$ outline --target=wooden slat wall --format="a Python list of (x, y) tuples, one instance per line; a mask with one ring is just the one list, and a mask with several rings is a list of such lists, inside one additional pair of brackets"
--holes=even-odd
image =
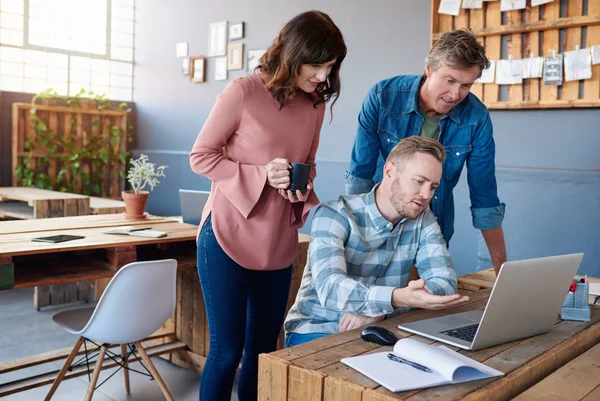
[[(500, 60), (502, 52), (502, 37), (506, 38), (507, 45), (506, 54), (515, 59), (523, 59), (531, 56), (549, 56), (565, 52), (600, 44), (600, 0), (572, 0), (566, 1), (561, 19), (561, 4), (559, 0), (532, 8), (528, 1), (526, 9), (500, 12), (500, 1), (484, 2), (482, 9), (461, 10), (458, 16), (441, 15), (437, 12), (441, 0), (432, 0), (431, 29), (431, 46), (435, 44), (440, 35), (451, 30), (465, 27), (474, 31), (486, 48), (486, 53), (491, 60)], [(471, 91), (486, 104), (489, 109), (554, 108), (581, 107), (600, 107), (600, 64), (592, 67), (593, 74), (591, 79), (583, 80), (583, 90), (580, 89), (581, 81), (565, 82), (560, 86), (545, 86), (542, 79), (525, 79), (521, 85), (508, 85), (508, 95), (506, 99), (500, 99), (500, 87), (495, 84), (474, 84)], [(587, 30), (587, 39), (585, 44), (582, 40), (583, 30)], [(560, 42), (561, 30), (564, 35), (563, 49)], [(587, 14), (583, 14), (584, 6), (587, 6)], [(502, 25), (503, 17), (506, 23)]]
[[(485, 21), (486, 27), (493, 26), (497, 26), (501, 25), (501, 21), (500, 2), (484, 3), (487, 8), (485, 11)], [(486, 52), (489, 59), (494, 60), (500, 59), (501, 53), (501, 36), (489, 36), (485, 38), (485, 42)], [(483, 84), (483, 90), (484, 96), (481, 100), (488, 104), (496, 103), (499, 99), (499, 86), (495, 84)]]
[[(600, 97), (600, 64), (592, 66), (592, 78), (584, 81), (584, 95), (583, 93), (584, 100), (592, 101)], [(587, 30), (587, 37), (586, 48), (594, 44), (600, 44), (600, 25), (596, 25), (594, 26), (589, 26)], [(600, 15), (600, 1), (589, 1), (588, 6), (588, 15)]]
[[(92, 136), (103, 135), (102, 142), (104, 147), (112, 151), (125, 152), (127, 145), (127, 113), (123, 111), (100, 111), (96, 109), (94, 104), (90, 103), (87, 107), (85, 103), (82, 108), (75, 109), (57, 106), (38, 106), (37, 117), (46, 123), (47, 127), (54, 132), (66, 137), (75, 136), (76, 146), (81, 147), (86, 145)], [(40, 159), (46, 156), (42, 150), (37, 150), (31, 154), (26, 151), (24, 145), (26, 137), (31, 137), (35, 135), (30, 113), (31, 105), (27, 103), (13, 103), (13, 185), (17, 186), (21, 185), (14, 172), (17, 166), (22, 163), (23, 158), (30, 157), (29, 168), (35, 168), (36, 159)], [(124, 170), (126, 166), (119, 161), (112, 161), (102, 169), (104, 178), (98, 196), (114, 198), (119, 198), (125, 183), (123, 178), (119, 176), (119, 171)], [(56, 178), (58, 172), (62, 166), (58, 158), (69, 150), (58, 149), (57, 154), (48, 154), (50, 165), (48, 172), (50, 178)], [(120, 147), (116, 150), (110, 142), (110, 135), (106, 133), (106, 129), (109, 125), (119, 127), (121, 132)], [(75, 193), (83, 193), (84, 185), (80, 174), (75, 181)], [(90, 161), (84, 161), (82, 165), (82, 172), (89, 174), (93, 174), (93, 168)], [(68, 168), (66, 177), (70, 182), (73, 173)], [(94, 120), (99, 120), (102, 125), (93, 124)], [(51, 188), (56, 191), (61, 188)]]

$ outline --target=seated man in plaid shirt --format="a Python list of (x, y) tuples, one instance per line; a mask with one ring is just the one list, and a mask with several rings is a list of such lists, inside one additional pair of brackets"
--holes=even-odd
[[(298, 345), (327, 335), (357, 328), (383, 320), (386, 315), (403, 308), (441, 309), (466, 302), (470, 298), (457, 294), (456, 276), (450, 256), (435, 217), (428, 206), (441, 177), (445, 151), (439, 142), (425, 137), (411, 136), (399, 142), (390, 153), (385, 163), (382, 182), (366, 194), (341, 196), (339, 200), (323, 203), (316, 210), (312, 224), (309, 258), (297, 297), (285, 321), (286, 347)], [(414, 264), (417, 268), (421, 279), (408, 282), (409, 273)]]

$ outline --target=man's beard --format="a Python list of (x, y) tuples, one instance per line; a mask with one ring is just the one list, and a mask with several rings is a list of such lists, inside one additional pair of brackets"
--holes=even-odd
[[(392, 182), (391, 189), (391, 194), (390, 201), (396, 210), (400, 215), (401, 218), (407, 217), (411, 219), (415, 219), (424, 211), (426, 206), (427, 206), (428, 202), (423, 199), (412, 199), (408, 200), (406, 195), (403, 193), (398, 177)], [(421, 207), (412, 201), (417, 201), (423, 204), (423, 207)]]

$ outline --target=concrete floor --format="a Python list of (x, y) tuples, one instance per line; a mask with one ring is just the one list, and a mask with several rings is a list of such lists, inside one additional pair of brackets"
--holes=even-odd
[[(76, 337), (68, 333), (52, 321), (52, 316), (60, 311), (89, 304), (72, 304), (64, 306), (43, 308), (39, 313), (33, 306), (33, 289), (19, 289), (21, 290), (0, 291), (0, 363), (36, 354), (74, 346)], [(124, 386), (123, 372), (119, 372), (94, 392), (93, 401), (162, 401), (164, 398), (157, 384), (149, 378), (130, 371), (131, 394), (127, 396)], [(153, 362), (176, 401), (198, 401), (200, 374), (181, 368), (159, 358), (152, 358)], [(88, 384), (87, 375), (63, 381), (52, 399), (60, 401), (83, 400)], [(62, 366), (63, 360), (38, 366), (18, 372), (11, 372), (0, 375), (0, 385), (23, 377), (58, 370)], [(50, 385), (3, 397), (1, 401), (32, 401), (43, 400), (50, 386)], [(97, 383), (100, 383), (116, 369), (103, 370)], [(139, 363), (133, 363), (131, 368), (143, 370)], [(236, 381), (231, 401), (239, 399), (235, 393)]]

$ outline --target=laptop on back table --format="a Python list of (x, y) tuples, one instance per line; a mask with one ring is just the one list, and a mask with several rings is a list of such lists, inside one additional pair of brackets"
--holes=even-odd
[(210, 194), (210, 191), (201, 191), (197, 190), (179, 189), (180, 205), (180, 210), (183, 222), (190, 224), (199, 225), (201, 220), (202, 212)]

